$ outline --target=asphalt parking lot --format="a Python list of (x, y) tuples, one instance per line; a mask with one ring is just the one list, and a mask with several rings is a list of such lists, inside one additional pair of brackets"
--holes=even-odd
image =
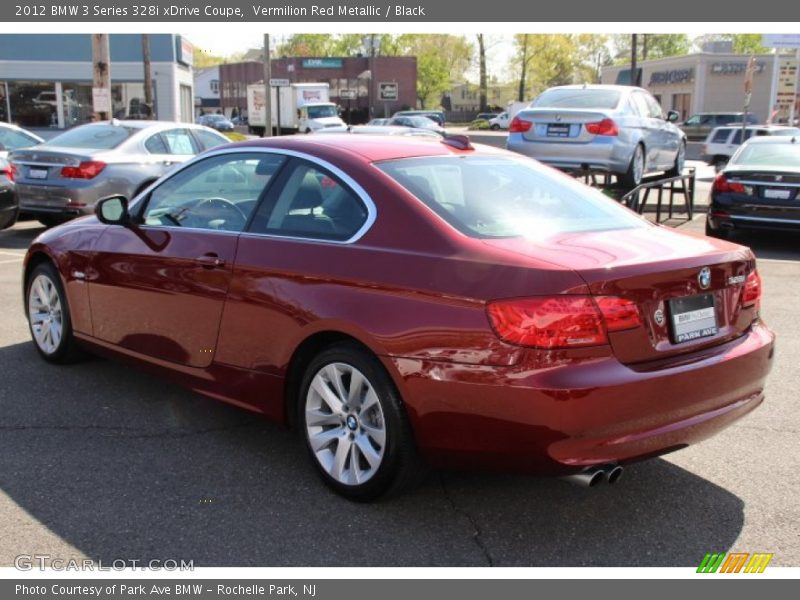
[[(0, 566), (10, 566), (18, 554), (46, 554), (60, 558), (194, 560), (198, 566), (696, 566), (707, 551), (774, 552), (773, 565), (800, 566), (800, 495), (797, 392), (800, 382), (800, 321), (795, 305), (800, 277), (800, 247), (797, 236), (768, 234), (742, 238), (758, 253), (764, 289), (763, 316), (779, 337), (776, 361), (763, 406), (716, 438), (668, 456), (628, 467), (620, 484), (584, 490), (561, 480), (478, 473), (442, 472), (432, 474), (420, 488), (404, 496), (370, 505), (352, 504), (332, 494), (318, 481), (294, 435), (243, 411), (197, 395), (123, 365), (97, 358), (66, 368), (41, 362), (30, 342), (20, 292), (22, 254), (42, 228), (30, 220), (0, 234), (0, 523)], [(702, 232), (702, 216), (682, 227)], [(699, 196), (707, 191), (709, 175), (704, 171)]]

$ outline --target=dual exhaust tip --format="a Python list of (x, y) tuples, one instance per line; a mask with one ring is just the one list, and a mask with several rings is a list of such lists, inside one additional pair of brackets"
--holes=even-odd
[(583, 487), (594, 487), (605, 482), (612, 485), (619, 481), (622, 476), (624, 470), (622, 466), (614, 464), (591, 467), (582, 472), (562, 477), (564, 479), (570, 482)]

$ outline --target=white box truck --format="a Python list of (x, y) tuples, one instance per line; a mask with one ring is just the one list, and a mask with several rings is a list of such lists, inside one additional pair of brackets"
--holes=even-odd
[[(346, 125), (339, 116), (337, 105), (329, 101), (329, 83), (294, 83), (288, 86), (271, 87), (272, 113), (272, 128), (275, 133), (279, 125), (282, 132), (295, 133), (309, 133), (326, 127)], [(256, 83), (247, 86), (247, 102), (249, 130), (252, 134), (263, 135), (266, 127), (266, 117), (264, 83)]]

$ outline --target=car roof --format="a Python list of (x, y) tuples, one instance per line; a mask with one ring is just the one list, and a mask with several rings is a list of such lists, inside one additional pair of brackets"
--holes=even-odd
[[(795, 126), (777, 125), (771, 125), (765, 124), (761, 125), (755, 124), (751, 124), (744, 127), (747, 130), (767, 130), (771, 131), (773, 130), (777, 131), (797, 129), (799, 128)], [(737, 124), (734, 123), (715, 127), (714, 131), (726, 129), (742, 129), (742, 123)]]
[(751, 145), (754, 144), (795, 144), (800, 150), (800, 135), (795, 136), (774, 136), (752, 137), (745, 143)]
[(445, 143), (445, 138), (437, 138), (418, 136), (355, 135), (343, 133), (339, 134), (296, 136), (287, 136), (249, 140), (226, 146), (226, 148), (237, 147), (244, 148), (248, 147), (282, 149), (329, 157), (334, 157), (343, 153), (371, 162), (416, 157), (456, 155), (460, 156), (477, 154), (514, 155), (504, 150), (482, 145), (475, 145), (473, 150), (461, 150), (452, 145)]
[(548, 88), (545, 92), (556, 89), (561, 89), (580, 90), (584, 89), (591, 90), (613, 90), (623, 92), (634, 90), (647, 91), (643, 88), (631, 86), (608, 84), (572, 84), (568, 85), (556, 86)]

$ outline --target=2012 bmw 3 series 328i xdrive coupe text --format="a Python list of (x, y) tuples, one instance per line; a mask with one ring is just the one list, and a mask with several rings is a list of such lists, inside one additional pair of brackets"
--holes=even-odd
[(623, 464), (673, 451), (718, 432), (759, 405), (772, 360), (774, 335), (759, 318), (761, 284), (752, 251), (739, 245), (652, 225), (607, 197), (531, 159), (497, 149), (472, 146), (464, 136), (439, 139), (333, 135), (250, 141), (206, 151), (128, 202), (121, 196), (101, 200), (94, 214), (43, 233), (30, 247), (24, 264), (24, 299), (33, 339), (43, 359), (69, 363), (84, 349), (125, 357), (169, 375), (193, 389), (287, 423), (298, 431), (322, 480), (348, 499), (367, 500), (408, 487), (424, 465), (576, 476), (590, 483), (617, 478)]

